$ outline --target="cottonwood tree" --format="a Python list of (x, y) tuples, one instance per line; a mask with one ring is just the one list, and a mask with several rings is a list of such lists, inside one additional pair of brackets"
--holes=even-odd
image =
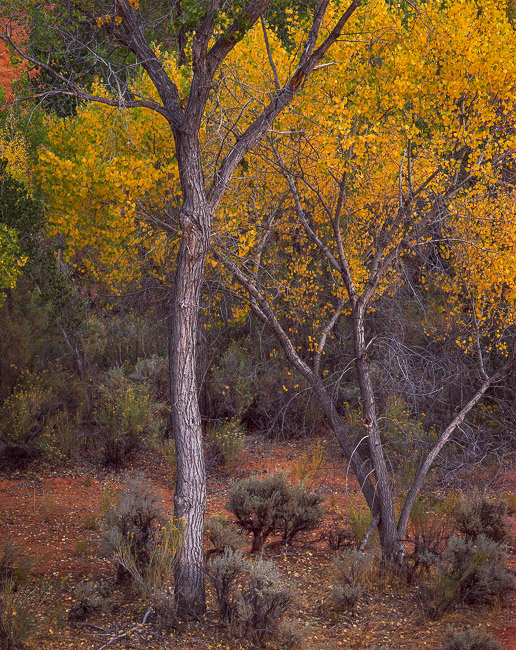
[[(247, 216), (218, 233), (216, 254), (230, 274), (225, 281), (236, 291), (240, 285), (252, 312), (275, 334), (289, 362), (311, 385), (358, 480), (379, 531), (384, 560), (399, 566), (403, 562), (405, 537), (412, 507), (432, 466), (444, 446), (489, 389), (501, 382), (514, 362), (516, 311), (516, 208), (512, 170), (516, 142), (514, 124), (516, 68), (514, 62), (516, 39), (502, 2), (468, 0), (443, 7), (441, 2), (428, 2), (411, 15), (387, 9), (382, 2), (367, 5), (372, 12), (360, 16), (361, 43), (339, 43), (331, 54), (331, 77), (314, 79), (248, 162), (252, 179), (265, 179), (262, 184), (242, 179), (235, 195)], [(381, 415), (371, 364), (375, 342), (367, 322), (382, 296), (394, 294), (403, 280), (406, 266), (418, 267), (417, 282), (420, 291), (445, 296), (445, 310), (438, 329), (428, 322), (428, 336), (446, 338), (455, 327), (461, 331), (454, 344), (477, 359), (477, 384), (419, 463), (397, 519), (395, 509), (395, 487), (382, 434)], [(332, 333), (343, 318), (351, 327), (362, 414), (362, 437), (356, 444), (339, 411), (338, 397), (325, 380), (324, 355)], [(301, 350), (296, 341), (296, 320), (312, 317), (313, 332)], [(275, 69), (275, 52), (271, 50), (270, 67)]]
[[(44, 98), (57, 94), (73, 97), (83, 102), (96, 102), (121, 110), (150, 110), (163, 117), (169, 127), (170, 145), (176, 159), (181, 191), (177, 215), (180, 232), (179, 250), (175, 259), (169, 260), (169, 268), (175, 268), (170, 317), (170, 373), (172, 420), (177, 452), (177, 480), (175, 496), (175, 514), (187, 522), (181, 554), (175, 578), (176, 602), (180, 612), (200, 612), (205, 608), (202, 539), (206, 495), (201, 424), (197, 396), (196, 373), (196, 336), (200, 292), (211, 234), (213, 216), (239, 163), (267, 132), (277, 117), (290, 103), (342, 33), (345, 26), (360, 4), (360, 0), (352, 0), (341, 9), (324, 0), (303, 11), (308, 17), (302, 26), (297, 59), (281, 84), (270, 88), (266, 95), (253, 99), (259, 109), (253, 119), (240, 122), (238, 114), (224, 139), (225, 147), (210, 169), (206, 168), (199, 136), (207, 103), (214, 90), (220, 66), (246, 34), (272, 5), (270, 0), (253, 0), (248, 3), (214, 1), (198, 4), (128, 0), (105, 1), (93, 0), (51, 4), (28, 0), (4, 0), (1, 4), (3, 38), (14, 52), (58, 84), (37, 94)], [(104, 85), (93, 90), (79, 86), (74, 73), (59, 65), (58, 46), (67, 53), (74, 49), (90, 55), (97, 70), (103, 68)], [(152, 93), (143, 96), (131, 91), (127, 82), (132, 76), (109, 56), (110, 48), (115, 49), (118, 63), (126, 52), (134, 71), (143, 70), (152, 82)], [(38, 51), (33, 42), (26, 45), (19, 42), (19, 33), (30, 32), (30, 18), (37, 14), (46, 27), (31, 31), (34, 36), (43, 35), (52, 45), (46, 59), (33, 54)], [(166, 42), (164, 47), (175, 50), (182, 75), (174, 79), (150, 39)], [(164, 214), (162, 221), (166, 230), (171, 214)], [(18, 39), (12, 38), (16, 27)]]

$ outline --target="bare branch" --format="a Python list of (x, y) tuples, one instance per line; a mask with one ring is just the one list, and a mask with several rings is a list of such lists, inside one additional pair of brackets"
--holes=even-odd
[(221, 249), (222, 247), (215, 246), (212, 254), (231, 272), (233, 276), (251, 297), (250, 304), (253, 311), (260, 320), (272, 330), (284, 351), (288, 360), (309, 383), (316, 394), (328, 418), (345, 455), (356, 476), (368, 504), (374, 516), (378, 513), (379, 502), (376, 490), (371, 481), (370, 474), (365, 472), (363, 460), (356, 449), (350, 436), (334, 403), (323, 384), (320, 378), (299, 355), (288, 335), (283, 328), (264, 294), (261, 293), (251, 280)]
[(267, 32), (265, 21), (263, 15), (260, 18), (261, 22), (262, 30), (266, 47), (267, 54), (273, 75), (275, 84), (276, 91), (279, 91), (281, 87), (278, 75), (276, 66), (274, 62)]
[[(3, 105), (5, 106), (22, 101), (28, 101), (34, 98), (59, 94), (66, 96), (71, 96), (84, 101), (100, 103), (114, 107), (125, 108), (147, 108), (159, 113), (169, 120), (170, 116), (164, 105), (162, 105), (149, 99), (145, 100), (128, 100), (119, 94), (118, 99), (112, 99), (91, 94), (87, 92), (70, 79), (59, 73), (50, 65), (33, 57), (23, 49), (13, 40), (9, 29), (5, 34), (0, 34), (0, 40), (2, 40), (25, 60), (31, 63), (38, 69), (44, 70), (53, 76), (56, 80), (61, 82), (69, 90), (51, 91), (46, 93), (38, 93), (26, 98), (16, 99)], [(142, 60), (142, 66), (147, 69), (144, 62)], [(152, 51), (148, 48), (154, 58), (156, 58)], [(164, 69), (162, 73), (166, 75)]]
[[(208, 200), (213, 211), (217, 207), (237, 165), (247, 153), (258, 143), (279, 113), (285, 109), (292, 101), (296, 93), (341, 34), (346, 24), (360, 4), (362, 0), (353, 0), (348, 8), (342, 15), (330, 33), (319, 47), (313, 53), (310, 46), (306, 52), (312, 52), (305, 57), (304, 51), (296, 70), (290, 79), (275, 96), (261, 114), (245, 131), (222, 162), (215, 175), (214, 181), (208, 193)], [(317, 35), (324, 15), (317, 13), (315, 18), (318, 22)], [(313, 34), (311, 29), (308, 39), (313, 39)], [(216, 48), (216, 43), (208, 55)], [(321, 7), (328, 5), (324, 1)]]
[(485, 379), (479, 389), (440, 435), (438, 440), (426, 457), (421, 466), (408, 492), (398, 523), (398, 533), (400, 540), (405, 537), (411, 511), (415, 501), (420, 491), (425, 478), (427, 474), (441, 450), (455, 431), (462, 423), (469, 413), (480, 400), (492, 384), (504, 376), (509, 367), (509, 363), (495, 374)]
[(327, 337), (331, 332), (335, 326), (342, 312), (342, 309), (344, 305), (344, 301), (340, 299), (334, 313), (332, 317), (322, 332), (319, 340), (317, 352), (314, 359), (313, 369), (315, 374), (319, 376), (320, 370), (320, 365), (323, 351), (326, 343)]

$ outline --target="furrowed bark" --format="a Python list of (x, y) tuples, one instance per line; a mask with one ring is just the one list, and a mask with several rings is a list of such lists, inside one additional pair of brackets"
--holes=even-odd
[(206, 481), (203, 448), (201, 416), (199, 411), (196, 344), (198, 339), (199, 305), (205, 262), (209, 244), (212, 216), (206, 209), (203, 175), (196, 134), (176, 134), (177, 152), (184, 199), (179, 218), (182, 231), (169, 324), (169, 356), (171, 399), (171, 416), (176, 448), (177, 469), (176, 490), (174, 500), (176, 517), (183, 519), (186, 523), (182, 548), (175, 575), (176, 604), (179, 614), (185, 616), (202, 613), (205, 608), (203, 538), (206, 501)]

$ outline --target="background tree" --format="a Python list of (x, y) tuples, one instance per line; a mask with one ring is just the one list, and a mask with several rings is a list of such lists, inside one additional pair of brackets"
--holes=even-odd
[[(290, 362), (312, 386), (356, 474), (379, 529), (384, 559), (401, 564), (409, 514), (427, 473), (447, 441), (490, 387), (501, 380), (512, 362), (516, 311), (514, 263), (515, 224), (513, 186), (509, 173), (514, 155), (514, 68), (510, 59), (516, 43), (502, 3), (463, 2), (442, 8), (441, 3), (427, 3), (411, 16), (376, 2), (374, 11), (358, 16), (361, 43), (340, 43), (326, 62), (332, 66), (331, 76), (307, 84), (297, 103), (282, 117), (257, 155), (248, 159), (252, 178), (268, 178), (262, 187), (243, 179), (235, 192), (242, 213), (247, 213), (247, 227), (219, 233), (217, 256), (246, 291), (254, 314), (273, 330)], [(447, 311), (438, 336), (444, 338), (454, 331), (456, 345), (477, 357), (477, 382), (458, 410), (429, 446), (414, 475), (398, 520), (395, 511), (395, 495), (375, 383), (381, 382), (371, 368), (375, 352), (375, 333), (368, 325), (382, 298), (393, 296), (408, 281), (425, 301), (440, 292)], [(339, 391), (331, 391), (325, 379), (324, 356), (328, 342), (341, 319), (347, 320), (353, 340), (355, 373), (360, 390), (362, 430), (358, 440), (351, 436), (338, 407)], [(301, 317), (312, 318), (312, 333), (300, 351), (294, 333)], [(508, 54), (500, 66), (496, 51)], [(274, 52), (269, 63), (274, 68)]]

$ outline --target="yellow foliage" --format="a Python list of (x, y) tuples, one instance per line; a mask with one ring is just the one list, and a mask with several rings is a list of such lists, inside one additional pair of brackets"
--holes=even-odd
[(30, 184), (29, 165), (29, 158), (24, 139), (20, 134), (11, 135), (5, 128), (0, 130), (0, 158), (6, 161), (7, 165), (6, 170), (11, 177), (27, 186)]
[[(14, 229), (0, 223), (0, 306), (5, 302), (5, 295), (1, 290), (14, 289), (23, 267), (28, 259), (20, 253), (18, 242), (18, 234)], [(0, 159), (6, 160), (6, 173), (30, 189), (29, 160), (27, 151), (23, 137), (18, 134), (11, 136), (6, 129), (0, 129)]]
[[(284, 172), (288, 170), (296, 180), (301, 203), (316, 236), (338, 255), (332, 218), (336, 210), (341, 180), (346, 179), (338, 231), (358, 294), (365, 290), (375, 255), (393, 255), (392, 262), (376, 293), (392, 292), (402, 280), (399, 272), (403, 259), (436, 247), (454, 272), (435, 278), (428, 272), (423, 281), (448, 292), (451, 318), (472, 318), (464, 309), (464, 296), (468, 294), (479, 330), (489, 330), (503, 351), (503, 328), (493, 332), (491, 325), (503, 313), (504, 327), (516, 321), (515, 209), (512, 185), (501, 181), (503, 172), (497, 161), (505, 157), (510, 166), (515, 145), (514, 114), (516, 107), (516, 37), (506, 14), (506, 0), (457, 0), (444, 7), (439, 0), (430, 0), (407, 22), (399, 9), (389, 9), (383, 0), (371, 0), (355, 14), (346, 31), (361, 37), (341, 38), (303, 87), (292, 105), (276, 119), (268, 136), (240, 165), (214, 219), (216, 236), (249, 273), (259, 269), (264, 289), (274, 293), (277, 312), (294, 324), (306, 319), (313, 329), (310, 349), (317, 350), (318, 333), (339, 298), (348, 300), (342, 276), (328, 265), (300, 224)], [(168, 272), (179, 235), (165, 236), (160, 220), (173, 227), (182, 198), (172, 135), (164, 119), (148, 109), (121, 110), (101, 105), (87, 105), (73, 118), (52, 123), (49, 149), (41, 154), (39, 172), (50, 206), (51, 232), (66, 234), (69, 259), (115, 287), (135, 274), (152, 273), (163, 279)], [(221, 159), (275, 93), (275, 84), (260, 24), (248, 33), (221, 66), (200, 133), (202, 159), (208, 186)], [(296, 60), (270, 32), (267, 36), (280, 84), (290, 76)], [(178, 67), (173, 58), (158, 50), (169, 75), (179, 88), (181, 102), (188, 97), (192, 70)], [(456, 188), (446, 201), (447, 209), (432, 218), (434, 230), (428, 228), (428, 211), (437, 196), (446, 196), (452, 186)], [(133, 92), (156, 99), (156, 92), (144, 73), (134, 83)], [(395, 220), (405, 199), (420, 192), (400, 224)], [(227, 284), (233, 284), (226, 272), (210, 260), (210, 273), (220, 273)], [(327, 28), (336, 20), (337, 8), (328, 10)], [(246, 318), (246, 307), (235, 309), (235, 319)], [(474, 181), (456, 182), (473, 174)], [(96, 93), (107, 92), (97, 84)]]
[[(305, 316), (317, 332), (338, 298), (348, 297), (341, 275), (331, 268), (300, 225), (291, 194), (285, 199), (285, 169), (295, 178), (303, 209), (316, 236), (338, 257), (333, 224), (342, 178), (346, 179), (339, 232), (357, 293), (365, 291), (376, 253), (382, 260), (393, 254), (392, 261), (375, 294), (393, 291), (402, 279), (399, 272), (404, 258), (436, 249), (453, 271), (425, 280), (448, 292), (449, 315), (488, 334), (501, 351), (505, 351), (504, 329), (516, 321), (516, 224), (513, 185), (502, 178), (508, 171), (496, 162), (505, 158), (511, 167), (515, 147), (514, 124), (516, 77), (516, 38), (506, 16), (504, 2), (461, 0), (443, 8), (441, 2), (430, 2), (405, 26), (402, 17), (379, 0), (358, 13), (349, 31), (362, 34), (360, 39), (341, 39), (324, 64), (328, 66), (311, 77), (290, 109), (279, 117), (267, 142), (247, 160), (249, 170), (245, 177), (237, 178), (227, 200), (235, 221), (225, 221), (229, 237), (238, 228), (238, 246), (233, 237), (235, 255), (249, 260), (261, 245), (253, 232), (266, 230), (269, 216), (282, 204), (274, 223), (274, 244), (261, 259), (266, 290), (274, 290), (275, 306), (294, 322)], [(251, 57), (260, 71), (247, 86), (247, 99), (262, 86), (268, 63), (254, 53), (259, 32), (252, 32), (235, 55), (241, 67)], [(290, 69), (277, 42), (272, 47), (279, 71)], [(407, 197), (420, 193), (397, 225), (397, 218)], [(429, 213), (438, 196), (446, 197), (443, 213)], [(309, 348), (315, 351), (317, 337), (311, 337)], [(474, 303), (475, 319), (465, 303)], [(493, 329), (492, 324), (497, 318), (501, 326)]]
[[(49, 131), (52, 147), (40, 152), (39, 177), (49, 205), (49, 234), (65, 233), (67, 237), (69, 260), (113, 287), (128, 279), (137, 279), (145, 270), (163, 278), (167, 272), (170, 247), (175, 242), (169, 240), (157, 220), (165, 220), (164, 212), (176, 202), (179, 184), (176, 160), (169, 127), (156, 112), (140, 109), (125, 113), (101, 104), (90, 104), (82, 109), (77, 117), (64, 120), (55, 119)], [(99, 85), (93, 90), (100, 94), (105, 92)]]

